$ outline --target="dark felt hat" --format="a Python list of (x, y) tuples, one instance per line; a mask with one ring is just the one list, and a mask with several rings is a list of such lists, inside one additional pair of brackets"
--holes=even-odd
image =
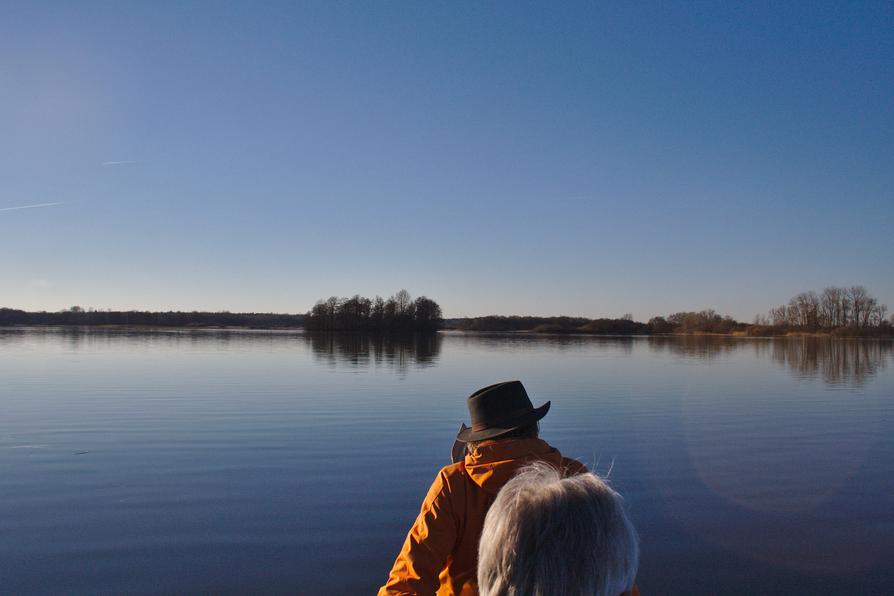
[(534, 423), (545, 416), (551, 406), (549, 401), (538, 408), (534, 408), (521, 382), (516, 380), (494, 384), (478, 390), (469, 397), (467, 403), (471, 419), (471, 427), (463, 426), (457, 436), (457, 441), (463, 442), (478, 441), (495, 438)]

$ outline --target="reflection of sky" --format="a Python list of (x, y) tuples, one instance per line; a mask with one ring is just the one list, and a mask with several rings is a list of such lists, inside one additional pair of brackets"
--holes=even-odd
[(584, 3), (566, 7), (479, 3), (474, 7), (320, 3), (204, 4), (109, 3), (93, 6), (6, 2), (0, 20), (0, 150), (1, 208), (61, 202), (55, 206), (1, 213), (0, 251), (17, 257), (3, 261), (3, 299), (8, 306), (56, 309), (78, 304), (101, 308), (216, 309), (302, 312), (327, 295), (388, 294), (402, 287), (437, 298), (449, 316), (508, 313), (648, 316), (711, 307), (746, 320), (800, 291), (860, 282), (887, 304), (894, 304), (894, 276), (890, 265), (894, 138), (891, 3), (848, 3), (822, 8), (774, 3), (745, 7)]
[[(860, 593), (884, 592), (894, 578), (886, 563), (894, 553), (891, 478), (894, 473), (894, 380), (884, 362), (891, 354), (892, 343), (844, 341), (829, 349), (795, 340), (540, 337), (445, 333), (435, 344), (312, 337), (292, 332), (189, 332), (155, 333), (28, 331), (0, 331), (0, 375), (4, 380), (0, 426), (0, 519), (7, 520), (0, 542), (4, 589), (42, 585), (47, 591), (118, 592), (256, 592), (371, 593), (383, 579), (432, 477), (448, 460), (454, 432), (467, 417), (464, 398), (476, 388), (501, 380), (522, 378), (535, 405), (552, 400), (551, 412), (542, 422), (542, 435), (564, 452), (606, 474), (624, 495), (643, 541), (640, 586), (654, 594), (834, 594), (860, 586)], [(853, 383), (847, 366), (833, 383), (822, 373), (830, 364), (867, 357), (870, 372)], [(818, 362), (816, 375), (805, 375), (806, 363)]]

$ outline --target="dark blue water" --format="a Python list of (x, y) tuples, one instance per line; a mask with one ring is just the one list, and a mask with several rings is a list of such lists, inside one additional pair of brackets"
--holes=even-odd
[(894, 353), (891, 343), (871, 341), (550, 337), (444, 334), (437, 338), (400, 343), (265, 332), (135, 332), (5, 329), (0, 338), (0, 592), (89, 594), (228, 593), (369, 594), (384, 580), (430, 481), (447, 460), (454, 433), (466, 416), (465, 397), (476, 388), (505, 379), (523, 379), (536, 406), (549, 399), (554, 405), (541, 425), (544, 439), (610, 477), (626, 499), (643, 543), (639, 582), (645, 594), (889, 594), (894, 584)]

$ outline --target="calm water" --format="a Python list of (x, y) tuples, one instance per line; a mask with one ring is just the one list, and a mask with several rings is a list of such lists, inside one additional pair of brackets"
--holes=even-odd
[(625, 496), (642, 541), (641, 586), (645, 594), (889, 594), (894, 584), (894, 350), (891, 343), (870, 341), (552, 337), (447, 334), (410, 344), (311, 337), (296, 332), (129, 332), (6, 329), (0, 337), (0, 593), (228, 593), (371, 594), (384, 579), (431, 479), (447, 460), (454, 433), (466, 416), (465, 397), (479, 386), (516, 377), (524, 381), (535, 404), (554, 401), (541, 433), (549, 442), (610, 477)]

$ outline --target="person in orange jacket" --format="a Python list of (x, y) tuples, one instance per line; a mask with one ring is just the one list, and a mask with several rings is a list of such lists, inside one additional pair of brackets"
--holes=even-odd
[(422, 504), (420, 512), (409, 532), (392, 568), (387, 582), (378, 592), (379, 596), (409, 595), (468, 596), (477, 595), (477, 569), (478, 547), (486, 514), (501, 488), (525, 465), (539, 461), (558, 468), (565, 477), (588, 471), (579, 461), (563, 457), (560, 452), (538, 437), (538, 422), (549, 410), (551, 402), (534, 409), (521, 381), (509, 381), (482, 388), (467, 398), (472, 427), (463, 426), (457, 436), (457, 445), (466, 447), (463, 458), (454, 450), (455, 463), (440, 470)]

